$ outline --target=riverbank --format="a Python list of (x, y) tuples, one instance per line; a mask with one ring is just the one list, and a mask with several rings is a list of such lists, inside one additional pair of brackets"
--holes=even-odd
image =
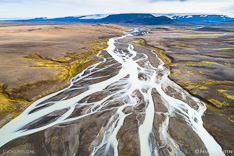
[(34, 24), (22, 25), (10, 23), (6, 25), (0, 25), (0, 50), (1, 54), (0, 63), (0, 111), (0, 127), (17, 116), (28, 106), (34, 101), (44, 96), (61, 89), (69, 85), (69, 79), (89, 66), (100, 61), (96, 56), (99, 51), (105, 49), (109, 38), (122, 35), (123, 32), (130, 28), (111, 24), (101, 24), (88, 25), (84, 24), (70, 25), (38, 25)]

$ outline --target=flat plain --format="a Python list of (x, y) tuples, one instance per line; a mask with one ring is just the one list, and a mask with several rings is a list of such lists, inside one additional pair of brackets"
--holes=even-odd
[[(107, 48), (107, 42), (110, 38), (123, 35), (123, 31), (126, 31), (132, 28), (118, 25), (108, 24), (80, 24), (54, 25), (32, 24), (26, 25), (22, 24), (14, 25), (16, 24), (5, 25), (0, 25), (0, 81), (1, 87), (0, 94), (1, 98), (0, 103), (0, 127), (4, 125), (18, 115), (34, 101), (44, 96), (57, 91), (69, 85), (69, 79), (81, 72), (88, 67), (103, 60), (96, 56), (102, 50), (102, 57), (110, 60), (98, 66), (97, 69), (107, 67), (107, 71), (98, 73), (95, 77), (103, 77), (89, 80), (88, 83), (101, 82), (117, 74), (121, 66), (103, 49)], [(233, 102), (234, 98), (234, 56), (233, 52), (234, 46), (234, 40), (233, 27), (223, 27), (216, 32), (208, 28), (204, 29), (194, 26), (150, 26), (147, 34), (129, 37), (116, 44), (123, 53), (127, 43), (132, 43), (139, 54), (136, 59), (144, 58), (142, 52), (149, 57), (149, 62), (156, 66), (161, 62), (151, 53), (151, 49), (163, 61), (170, 72), (169, 78), (193, 96), (197, 97), (205, 103), (207, 108), (203, 116), (203, 125), (207, 130), (221, 146), (223, 150), (231, 150), (234, 146), (233, 142), (234, 116)], [(38, 151), (61, 152), (70, 152), (77, 149), (79, 154), (85, 153), (90, 156), (90, 147), (95, 145), (91, 142), (95, 139), (98, 128), (106, 126), (101, 119), (107, 120), (113, 112), (109, 113), (97, 112), (101, 114), (89, 118), (93, 123), (86, 124), (78, 123), (85, 128), (80, 127), (75, 124), (66, 126), (62, 124), (36, 134), (24, 137), (22, 140), (18, 139), (6, 145), (5, 149), (18, 148), (27, 149), (34, 148)], [(137, 136), (137, 122), (140, 122), (141, 111), (147, 106), (139, 104), (135, 107), (125, 111), (127, 112), (132, 109), (134, 113), (127, 118), (125, 123), (118, 133), (118, 138), (120, 142), (119, 150), (122, 155), (131, 153), (139, 156), (139, 145)], [(197, 135), (182, 121), (172, 117), (168, 128), (168, 132), (172, 139), (177, 140), (179, 148), (184, 152), (195, 154), (195, 147), (199, 146), (203, 147), (203, 143), (199, 140)], [(193, 106), (192, 99), (184, 99), (183, 94), (178, 93), (175, 88), (167, 86), (167, 94), (173, 98), (183, 100)], [(94, 104), (96, 100), (101, 100), (112, 91), (108, 91), (103, 93), (99, 92), (81, 100), (81, 102), (87, 100)], [(164, 102), (157, 93), (153, 91), (153, 99), (155, 106), (162, 112), (166, 110), (165, 105), (160, 105)], [(166, 116), (155, 113), (155, 135), (162, 125), (162, 120)], [(74, 142), (67, 144), (72, 145), (71, 149), (66, 149), (66, 142), (59, 136), (62, 135), (68, 140), (74, 138), (72, 133), (79, 138)], [(44, 143), (49, 147), (34, 147), (38, 142)], [(169, 147), (166, 151), (161, 150), (162, 154), (170, 153)], [(83, 110), (78, 110), (74, 115), (80, 115)], [(147, 79), (141, 74), (138, 79)], [(28, 146), (23, 146), (20, 142), (25, 142)], [(58, 147), (58, 143), (61, 143), (61, 151)], [(83, 83), (87, 83), (81, 81), (80, 85), (88, 85)], [(144, 61), (139, 63), (139, 65), (144, 65)], [(100, 121), (95, 120), (100, 116)], [(163, 141), (157, 144), (163, 145)], [(89, 119), (83, 120), (88, 123)], [(91, 130), (89, 132), (83, 129)], [(143, 96), (138, 99), (142, 100)], [(136, 149), (132, 149), (133, 145)]]

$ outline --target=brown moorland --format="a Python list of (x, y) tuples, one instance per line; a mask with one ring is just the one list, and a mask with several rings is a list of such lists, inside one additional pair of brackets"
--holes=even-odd
[(90, 65), (100, 61), (96, 56), (100, 50), (106, 49), (108, 39), (112, 37), (121, 35), (124, 31), (129, 29), (129, 28), (117, 25), (109, 24), (70, 24), (59, 25), (51, 24), (52, 25), (34, 24), (30, 23), (26, 24), (5, 23), (0, 26), (0, 90), (0, 127), (19, 114), (36, 99), (61, 89), (69, 85), (69, 79)]
[[(203, 117), (204, 126), (214, 137), (222, 147), (224, 151), (234, 148), (233, 140), (234, 120), (234, 76), (234, 56), (233, 52), (234, 48), (234, 33), (220, 32), (196, 31), (196, 29), (189, 27), (158, 26), (152, 28), (150, 34), (143, 36), (137, 38), (140, 45), (152, 48), (166, 64), (167, 68), (171, 71), (169, 78), (185, 89), (191, 94), (203, 100), (207, 105), (207, 109)], [(228, 29), (233, 29), (233, 27), (228, 27)]]

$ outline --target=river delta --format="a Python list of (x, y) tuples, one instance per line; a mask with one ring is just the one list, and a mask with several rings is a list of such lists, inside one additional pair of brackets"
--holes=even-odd
[[(106, 47), (93, 52), (92, 59), (86, 61), (85, 52), (81, 54), (84, 56), (77, 59), (79, 55), (64, 51), (62, 55), (68, 60), (53, 59), (57, 51), (53, 53), (53, 57), (42, 57), (36, 53), (30, 53), (26, 56), (19, 56), (27, 60), (35, 59), (39, 62), (48, 61), (58, 61), (45, 64), (62, 65), (58, 63), (69, 63), (71, 56), (75, 56), (68, 71), (71, 73), (65, 77), (70, 79), (70, 83), (67, 82), (64, 89), (60, 90), (56, 88), (53, 93), (41, 98), (29, 99), (23, 96), (18, 89), (19, 96), (9, 89), (9, 85), (2, 84), (2, 95), (21, 104), (21, 100), (31, 101), (37, 100), (31, 104), (19, 115), (7, 123), (3, 124), (0, 130), (1, 139), (0, 143), (2, 156), (8, 153), (3, 151), (17, 150), (33, 150), (28, 155), (159, 155), (206, 155), (211, 154), (222, 155), (229, 154), (223, 151), (234, 148), (233, 141), (233, 77), (234, 73), (233, 66), (233, 34), (225, 32), (214, 32), (200, 31), (193, 27), (185, 27), (165, 26), (132, 28), (104, 25), (96, 25), (100, 27), (111, 27), (111, 31), (116, 28), (116, 32), (105, 36)], [(77, 62), (93, 62), (83, 67), (73, 65)], [(29, 86), (28, 90), (31, 94), (22, 94), (31, 97), (33, 91)], [(66, 37), (66, 42), (70, 42), (74, 36)], [(89, 39), (93, 44), (100, 43), (96, 40)], [(50, 86), (45, 82), (43, 90)], [(119, 30), (125, 31), (121, 36)], [(87, 44), (83, 40), (82, 45)], [(64, 42), (60, 37), (59, 41)], [(7, 116), (2, 115), (2, 119)], [(22, 155), (26, 153), (17, 153)]]

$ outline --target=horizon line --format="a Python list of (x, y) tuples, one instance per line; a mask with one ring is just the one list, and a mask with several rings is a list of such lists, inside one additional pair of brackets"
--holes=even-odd
[(185, 15), (221, 15), (226, 16), (232, 18), (234, 18), (234, 17), (229, 16), (226, 14), (221, 14), (209, 13), (211, 14), (205, 13), (136, 13), (138, 12), (130, 13), (126, 13), (122, 12), (124, 13), (103, 13), (93, 14), (77, 15), (61, 16), (50, 17), (46, 16), (42, 16), (26, 17), (11, 17), (7, 18), (6, 16), (6, 18), (2, 17), (1, 16), (0, 21), (5, 20), (23, 20), (39, 18), (44, 18), (51, 19), (55, 18), (72, 17), (79, 17), (84, 16), (101, 15), (110, 15), (127, 14), (158, 14), (163, 16), (170, 15), (182, 15), (180, 16)]

